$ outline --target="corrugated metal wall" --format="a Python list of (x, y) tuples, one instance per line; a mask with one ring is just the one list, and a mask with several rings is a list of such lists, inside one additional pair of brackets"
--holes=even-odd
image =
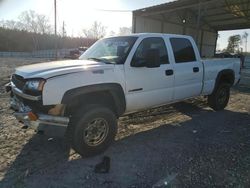
[(177, 17), (179, 16), (173, 14), (169, 19), (168, 17), (168, 21), (161, 21), (160, 19), (150, 18), (138, 16), (133, 15), (133, 27), (132, 29), (134, 33), (143, 33), (147, 32), (158, 33), (181, 34), (188, 35), (192, 36), (196, 41), (196, 37), (197, 39), (197, 44), (202, 56), (205, 57), (210, 57), (214, 56), (216, 46), (217, 36), (217, 32), (213, 31), (208, 28), (204, 27), (200, 29), (198, 39), (196, 36), (197, 34), (196, 24), (196, 20), (192, 20), (192, 16), (188, 17), (188, 20), (189, 24), (185, 24), (181, 23), (181, 20)]

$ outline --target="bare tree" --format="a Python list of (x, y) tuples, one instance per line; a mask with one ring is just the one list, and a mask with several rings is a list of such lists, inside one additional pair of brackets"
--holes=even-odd
[(13, 30), (24, 30), (30, 32), (44, 34), (51, 34), (52, 28), (49, 21), (48, 17), (44, 15), (38, 14), (34, 11), (30, 10), (29, 11), (25, 11), (20, 14), (18, 18), (18, 21), (10, 20), (3, 20), (0, 22), (0, 26), (6, 28)]
[(30, 11), (25, 11), (20, 14), (19, 19), (20, 24), (19, 29), (24, 30), (30, 32), (34, 33), (33, 34), (31, 34), (33, 42), (34, 50), (40, 49), (39, 48), (39, 42), (36, 34), (35, 33), (46, 34), (50, 34), (52, 30), (51, 27), (51, 25), (49, 23), (49, 19), (44, 15), (38, 14), (34, 11), (32, 10), (28, 10)]
[(91, 28), (87, 29), (83, 29), (83, 33), (85, 36), (85, 37), (89, 38), (98, 39), (102, 38), (106, 35), (106, 31), (107, 27), (102, 25), (102, 23), (100, 22), (95, 21), (92, 25)]
[(36, 16), (36, 20), (38, 29), (38, 33), (45, 34), (51, 34), (52, 32), (52, 28), (50, 24), (49, 25), (49, 20), (45, 15), (37, 14)]
[(18, 18), (20, 21), (22, 25), (21, 28), (23, 30), (25, 30), (29, 32), (38, 33), (38, 26), (36, 18), (36, 14), (35, 11), (31, 10), (27, 11), (22, 12)]
[(19, 23), (13, 20), (3, 20), (0, 22), (0, 26), (4, 28), (8, 28), (9, 29), (14, 30), (18, 29), (19, 25)]
[(119, 35), (128, 35), (132, 33), (132, 28), (130, 27), (120, 27), (119, 30)]
[(227, 51), (231, 53), (239, 52), (239, 45), (241, 41), (241, 36), (239, 35), (233, 35), (228, 38), (228, 42)]
[(51, 33), (51, 26), (49, 23), (49, 18), (44, 15), (38, 14), (34, 11), (33, 10), (29, 10), (22, 13), (21, 14), (19, 17), (19, 20), (22, 25), (22, 29), (27, 31), (36, 33), (47, 34)]

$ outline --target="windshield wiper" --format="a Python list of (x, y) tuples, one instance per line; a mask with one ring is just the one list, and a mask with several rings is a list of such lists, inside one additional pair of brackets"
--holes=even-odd
[(88, 58), (88, 60), (93, 60), (98, 62), (102, 62), (106, 64), (112, 64), (112, 63), (104, 59), (100, 58), (90, 57), (92, 58)]

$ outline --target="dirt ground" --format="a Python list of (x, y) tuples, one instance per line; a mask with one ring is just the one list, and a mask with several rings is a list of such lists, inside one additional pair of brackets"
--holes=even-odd
[[(15, 120), (9, 107), (9, 97), (4, 91), (4, 86), (16, 66), (43, 61), (39, 59), (28, 59), (0, 58), (0, 187), (82, 187), (211, 187), (250, 187), (250, 84), (247, 80), (250, 75), (245, 71), (242, 83), (232, 90), (230, 102), (225, 111), (215, 112), (206, 106), (206, 100), (202, 98), (191, 100), (120, 118), (119, 123), (119, 132), (115, 142), (104, 154), (91, 158), (83, 159), (67, 147), (63, 138), (55, 138), (51, 139), (45, 136), (36, 134), (31, 130), (21, 129), (22, 125)], [(93, 168), (101, 161), (103, 156), (107, 156), (111, 158), (110, 172), (105, 174), (96, 174)]]

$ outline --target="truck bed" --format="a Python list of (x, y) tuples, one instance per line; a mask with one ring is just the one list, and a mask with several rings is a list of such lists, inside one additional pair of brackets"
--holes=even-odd
[(240, 64), (240, 59), (238, 58), (211, 58), (209, 59), (202, 59), (203, 64), (204, 68), (204, 85), (203, 89), (202, 94), (206, 95), (212, 93), (215, 83), (216, 80), (215, 79), (217, 75), (220, 71), (229, 69), (234, 70), (235, 70), (235, 76), (234, 83), (235, 85), (238, 81), (240, 77), (240, 66), (237, 65)]

